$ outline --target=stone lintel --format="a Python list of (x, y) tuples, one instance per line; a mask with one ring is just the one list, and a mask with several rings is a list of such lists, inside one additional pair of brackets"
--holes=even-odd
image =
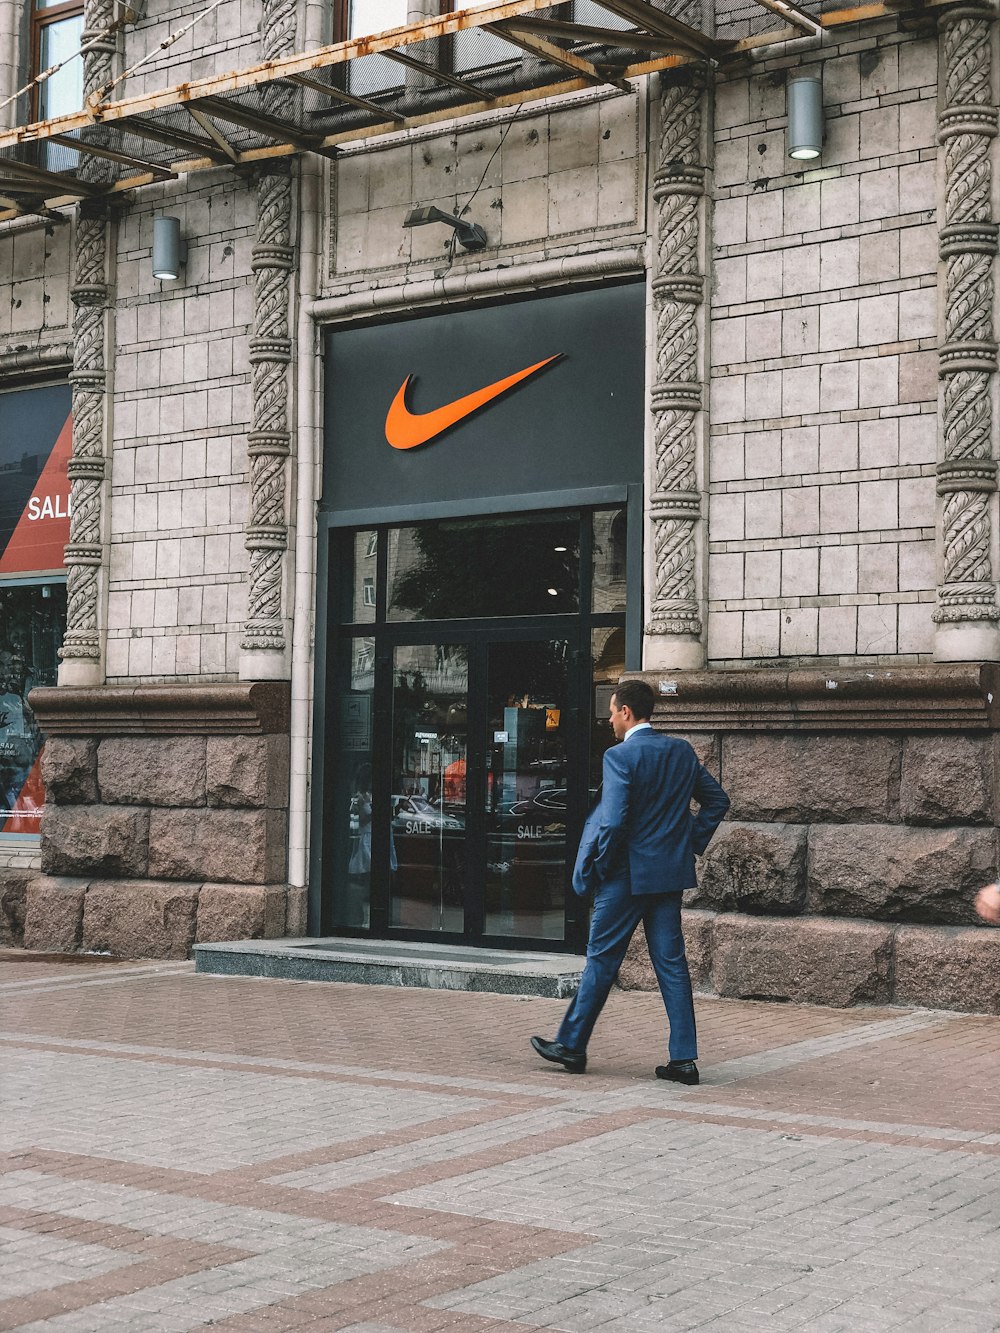
[(288, 733), (290, 722), (290, 684), (275, 680), (217, 684), (80, 687), (43, 687), (32, 690), (29, 701), (42, 730), (48, 736), (203, 735), (258, 735)]
[(657, 694), (658, 704), (653, 724), (666, 731), (792, 730), (804, 732), (866, 730), (910, 731), (919, 730), (1000, 730), (1000, 664), (969, 662), (867, 669), (862, 667), (819, 669), (663, 670), (628, 673), (628, 678), (645, 679)]

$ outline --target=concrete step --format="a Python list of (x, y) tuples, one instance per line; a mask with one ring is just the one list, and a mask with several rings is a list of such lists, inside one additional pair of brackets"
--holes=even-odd
[(196, 972), (309, 981), (326, 981), (565, 998), (575, 994), (585, 961), (583, 956), (477, 948), (434, 943), (328, 938), (257, 940), (195, 945)]

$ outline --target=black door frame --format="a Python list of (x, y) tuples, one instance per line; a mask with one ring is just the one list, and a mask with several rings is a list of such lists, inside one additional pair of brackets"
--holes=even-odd
[[(485, 655), (491, 642), (556, 638), (569, 640), (568, 704), (572, 714), (568, 752), (570, 776), (567, 816), (566, 929), (565, 940), (487, 936), (470, 930), (484, 921), (485, 855), (466, 858), (473, 869), (462, 936), (389, 927), (388, 823), (380, 821), (373, 825), (370, 923), (368, 929), (333, 926), (332, 896), (327, 887), (333, 860), (325, 793), (334, 790), (335, 747), (327, 745), (327, 728), (336, 714), (330, 694), (335, 685), (333, 657), (337, 635), (357, 632), (331, 615), (333, 543), (344, 530), (392, 526), (458, 516), (435, 505), (349, 513), (323, 512), (319, 515), (312, 782), (308, 932), (312, 937), (337, 933), (346, 937), (408, 939), (527, 950), (580, 951), (586, 942), (588, 912), (571, 888), (572, 861), (587, 806), (590, 734), (591, 630), (605, 626), (621, 626), (622, 614), (596, 615), (584, 610), (591, 602), (589, 536), (580, 546), (580, 611), (565, 615), (412, 622), (378, 620), (366, 628), (376, 640), (373, 698), (391, 698), (391, 649), (401, 644), (469, 643), (482, 655), (482, 684), (486, 683)], [(591, 511), (624, 504), (626, 508), (627, 607), (624, 617), (627, 671), (641, 667), (642, 605), (642, 486), (633, 484), (616, 488), (555, 494), (527, 497), (504, 497), (479, 511), (491, 513), (532, 512), (547, 516), (558, 510)], [(471, 746), (467, 764), (467, 809), (483, 795), (476, 809), (485, 809), (485, 763), (477, 753), (474, 767)], [(470, 691), (469, 738), (485, 748), (487, 693), (478, 688), (481, 717), (472, 716), (472, 659), (470, 654)], [(389, 709), (374, 708), (373, 752), (386, 754), (392, 738)], [(388, 766), (380, 765), (372, 795), (375, 808), (389, 808), (391, 779)], [(387, 542), (378, 542), (379, 582), (383, 583)], [(584, 534), (592, 533), (591, 523), (581, 523)], [(478, 821), (483, 827), (475, 837), (485, 838), (485, 820)], [(479, 506), (468, 506), (469, 517)]]

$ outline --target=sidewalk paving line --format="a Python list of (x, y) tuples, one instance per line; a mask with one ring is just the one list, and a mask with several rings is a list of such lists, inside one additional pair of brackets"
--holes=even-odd
[(195, 976), (193, 964), (184, 960), (152, 962), (144, 966), (116, 969), (112, 974), (99, 977), (85, 978), (63, 975), (49, 979), (35, 978), (22, 981), (0, 982), (0, 992), (15, 991), (20, 994), (36, 991), (46, 992), (112, 984), (125, 980), (132, 980), (142, 976), (156, 975), (167, 976), (190, 974)]
[(870, 1044), (957, 1020), (963, 1015), (950, 1011), (914, 1010), (895, 1018), (857, 1026), (845, 1032), (829, 1034), (706, 1067), (711, 1070), (710, 1085), (725, 1084), (774, 1072), (853, 1048)]

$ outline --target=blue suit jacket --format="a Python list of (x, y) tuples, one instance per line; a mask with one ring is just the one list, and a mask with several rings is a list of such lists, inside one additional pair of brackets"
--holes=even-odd
[[(695, 855), (703, 854), (730, 804), (726, 793), (697, 758), (691, 746), (685, 741), (644, 728), (608, 750), (604, 756), (602, 796), (585, 823), (573, 875), (573, 889), (580, 896), (614, 878), (628, 883), (632, 894), (679, 892), (696, 886)], [(692, 799), (701, 807), (696, 817), (689, 810)]]

